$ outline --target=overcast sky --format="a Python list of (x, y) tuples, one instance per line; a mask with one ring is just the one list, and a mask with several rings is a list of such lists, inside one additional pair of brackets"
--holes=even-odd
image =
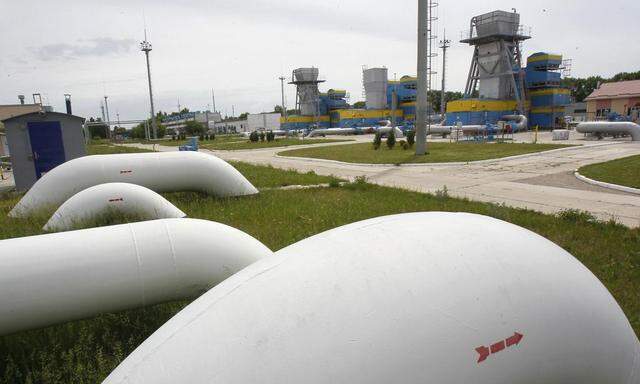
[[(193, 110), (205, 110), (211, 102), (210, 89), (215, 88), (217, 109), (229, 115), (234, 104), (236, 113), (269, 111), (280, 102), (280, 74), (290, 77), (293, 68), (316, 65), (326, 81), (322, 89), (343, 88), (351, 93), (351, 103), (362, 99), (361, 66), (387, 66), (391, 77), (416, 73), (417, 0), (182, 0), (164, 1), (138, 0), (102, 0), (18, 1), (0, 0), (0, 104), (16, 104), (18, 94), (30, 95), (39, 91), (58, 112), (64, 110), (64, 93), (73, 94), (74, 113), (86, 117), (100, 115), (101, 96), (108, 94), (112, 121), (117, 111), (122, 119), (139, 119), (147, 116), (149, 108), (145, 61), (137, 45), (143, 38), (143, 22), (145, 18), (153, 46), (151, 66), (157, 110), (176, 111), (178, 103)], [(573, 60), (573, 76), (603, 75), (607, 77), (618, 72), (640, 70), (640, 1), (634, 0), (512, 0), (508, 1), (464, 0), (440, 0), (438, 27), (441, 35), (444, 28), (453, 42), (447, 66), (448, 90), (463, 90), (473, 49), (458, 42), (462, 30), (466, 29), (472, 16), (498, 9), (510, 11), (514, 6), (520, 14), (522, 24), (531, 26), (533, 38), (524, 44), (525, 55), (542, 50), (561, 54)], [(288, 107), (293, 107), (295, 96), (294, 86), (286, 86)]]

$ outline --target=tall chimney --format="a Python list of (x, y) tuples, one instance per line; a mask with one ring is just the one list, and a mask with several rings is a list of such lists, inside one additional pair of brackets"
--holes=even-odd
[(66, 109), (67, 114), (72, 115), (71, 99), (71, 95), (70, 94), (66, 94), (64, 95), (65, 99)]
[(19, 99), (21, 105), (24, 105), (25, 103), (25, 96), (23, 95), (18, 95), (18, 99)]

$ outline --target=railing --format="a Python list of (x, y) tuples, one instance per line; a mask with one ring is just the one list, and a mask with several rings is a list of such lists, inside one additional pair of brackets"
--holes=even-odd
[[(478, 35), (477, 26), (475, 26), (470, 29), (467, 29), (460, 32), (460, 40), (475, 39), (481, 37), (486, 37), (496, 35), (504, 35), (498, 32), (497, 30), (495, 34), (488, 34), (480, 36)], [(511, 34), (506, 35), (509, 36), (525, 36), (530, 37), (532, 29), (531, 26), (519, 25), (515, 31)]]

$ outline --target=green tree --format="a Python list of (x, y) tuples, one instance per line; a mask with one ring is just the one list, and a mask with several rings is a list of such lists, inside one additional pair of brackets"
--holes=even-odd
[(353, 107), (355, 109), (364, 109), (366, 106), (366, 102), (364, 101), (359, 101), (355, 103), (354, 102)]
[(572, 96), (576, 102), (583, 102), (589, 95), (595, 91), (600, 83), (609, 82), (614, 82), (634, 80), (640, 80), (640, 71), (634, 72), (625, 72), (619, 73), (610, 78), (605, 78), (601, 76), (592, 76), (585, 78), (578, 78), (568, 77), (563, 79), (562, 85), (570, 89), (572, 93)]
[(207, 132), (203, 124), (193, 120), (192, 120), (185, 122), (185, 133), (190, 136), (200, 136)]
[(387, 140), (386, 142), (387, 146), (389, 149), (393, 149), (394, 148), (396, 143), (395, 131), (396, 130), (392, 129), (391, 130), (387, 136)]

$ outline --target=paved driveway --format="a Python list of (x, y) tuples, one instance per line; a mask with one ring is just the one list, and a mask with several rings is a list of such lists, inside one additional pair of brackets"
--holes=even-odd
[[(364, 176), (373, 183), (423, 192), (435, 192), (446, 187), (451, 196), (468, 198), (472, 200), (502, 204), (514, 207), (527, 208), (546, 213), (555, 213), (568, 209), (576, 209), (590, 212), (598, 218), (607, 220), (612, 218), (628, 226), (640, 227), (640, 196), (599, 188), (576, 180), (572, 175), (573, 171), (585, 165), (640, 154), (640, 143), (625, 141), (593, 142), (574, 135), (571, 142), (583, 146), (511, 158), (494, 160), (467, 164), (402, 166), (349, 164), (318, 160), (280, 157), (276, 154), (284, 148), (237, 151), (201, 151), (214, 154), (226, 160), (235, 160), (258, 164), (269, 164), (275, 167), (303, 171), (312, 170), (321, 175), (333, 175), (351, 180), (359, 176)], [(550, 134), (540, 134), (539, 142), (550, 142)], [(522, 141), (529, 141), (529, 133), (516, 137)], [(370, 137), (358, 137), (358, 141), (369, 141)], [(169, 147), (158, 147), (159, 150), (176, 150)], [(349, 143), (338, 144), (334, 143), (326, 145), (344, 145)]]

